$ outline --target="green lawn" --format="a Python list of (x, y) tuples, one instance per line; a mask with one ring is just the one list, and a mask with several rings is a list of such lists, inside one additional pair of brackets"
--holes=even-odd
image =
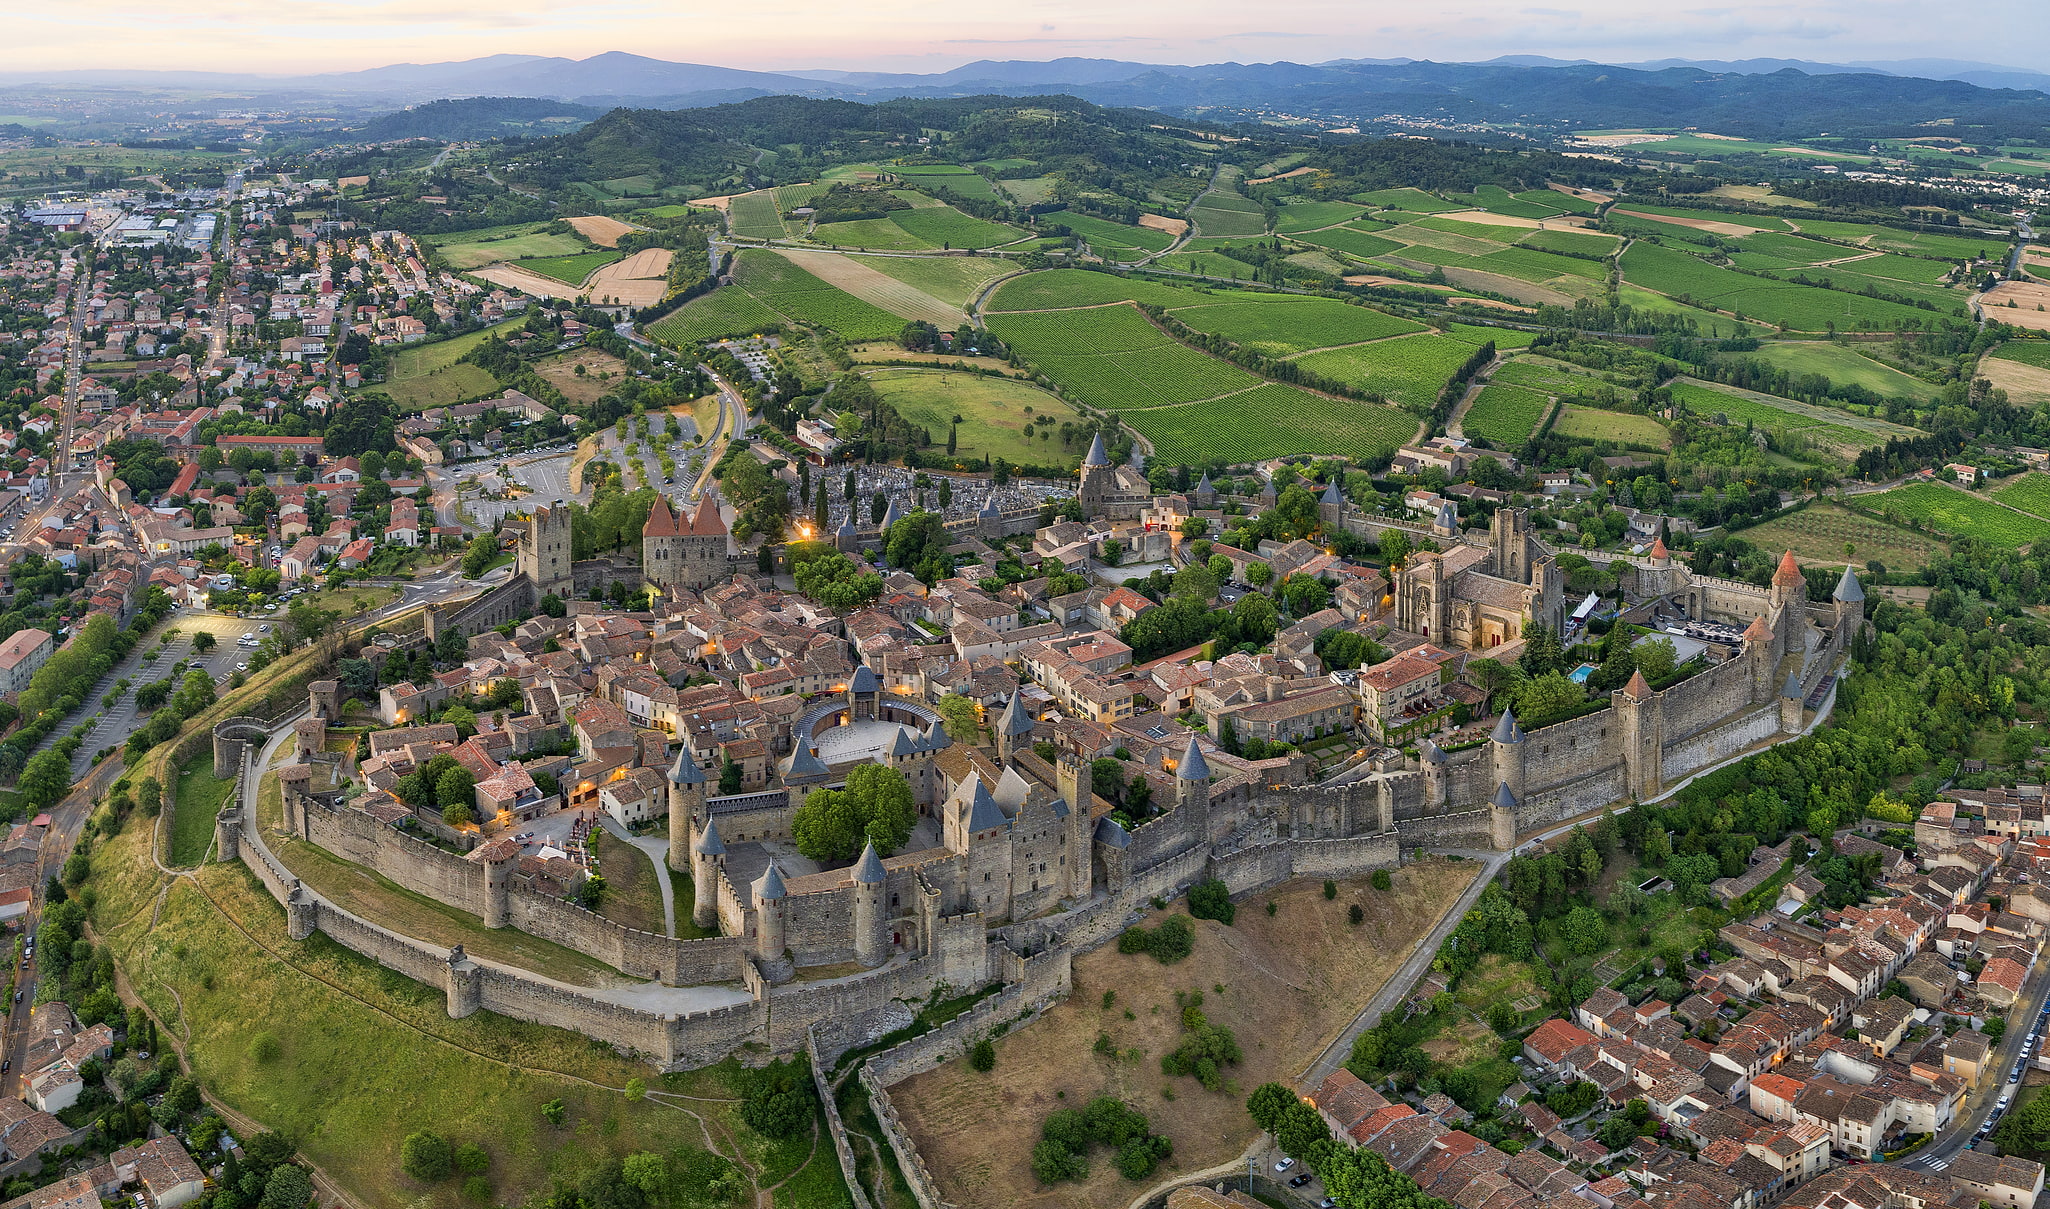
[(233, 778), (222, 780), (213, 777), (210, 755), (195, 759), (181, 771), (177, 784), (174, 813), (171, 822), (168, 863), (175, 867), (189, 867), (200, 864), (213, 840), (214, 824), (235, 783)]
[[(1078, 423), (1080, 416), (1067, 402), (1039, 388), (1020, 381), (942, 370), (891, 368), (878, 369), (868, 375), (870, 384), (906, 421), (924, 428), (933, 438), (938, 452), (943, 452), (952, 416), (963, 417), (956, 433), (956, 454), (964, 460), (1001, 457), (1014, 464), (1075, 466), (1083, 450), (1062, 447), (1059, 431), (1062, 423)], [(1043, 418), (1054, 421), (1050, 424), (1034, 422)]]
[(485, 370), (459, 360), (496, 333), (502, 337), (525, 324), (524, 317), (454, 338), (409, 347), (393, 356), (391, 372), (382, 388), (403, 410), (416, 411), (491, 394), (499, 385)]
[(1663, 424), (1654, 418), (1568, 404), (1563, 406), (1551, 430), (1553, 434), (1571, 439), (1595, 441), (1600, 440), (1613, 441), (1626, 445), (1657, 449), (1669, 448), (1670, 437)]
[[(647, 1067), (572, 1033), (484, 1012), (452, 1021), (442, 988), (419, 985), (316, 934), (302, 943), (288, 938), (283, 911), (243, 867), (215, 864), (166, 886), (148, 862), (148, 828), (134, 827), (105, 843), (96, 862), (94, 923), (132, 988), (205, 1078), (208, 1094), (269, 1129), (287, 1134), (364, 1209), (458, 1209), (456, 1183), (422, 1187), (397, 1173), (400, 1142), (419, 1129), (482, 1145), (490, 1156), (491, 1203), (521, 1204), (540, 1196), (564, 1173), (647, 1149), (670, 1154), (684, 1171), (719, 1162), (703, 1153), (709, 1122), (713, 1144), (762, 1168), (790, 1170), (785, 1147), (754, 1134), (739, 1119), (732, 1065), (656, 1079)], [(619, 1091), (632, 1076), (689, 1096), (691, 1115), (654, 1097), (629, 1103)], [(559, 1098), (568, 1112), (563, 1128), (545, 1122), (539, 1108)], [(276, 1038), (273, 1057), (251, 1045), (260, 1033)], [(692, 1189), (670, 1190), (688, 1205)]]

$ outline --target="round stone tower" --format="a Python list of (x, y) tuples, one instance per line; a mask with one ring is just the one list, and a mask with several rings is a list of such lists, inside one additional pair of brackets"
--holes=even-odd
[(717, 898), (717, 872), (723, 862), (726, 851), (714, 820), (708, 820), (694, 847), (692, 865), (694, 894), (693, 921), (699, 928), (713, 928), (718, 921)]
[(668, 773), (669, 840), (668, 861), (670, 869), (680, 872), (690, 866), (691, 834), (697, 811), (704, 803), (707, 778), (696, 762), (686, 741), (680, 747)]
[(752, 888), (756, 911), (755, 957), (761, 962), (771, 965), (781, 965), (787, 944), (785, 934), (785, 914), (787, 906), (787, 889), (779, 869), (772, 859), (767, 870)]
[(1525, 755), (1525, 738), (1511, 710), (1506, 708), (1491, 736), (1490, 747), (1495, 779), (1520, 800), (1524, 795), (1526, 786)]
[(863, 966), (872, 968), (886, 962), (889, 954), (885, 924), (884, 898), (886, 871), (871, 841), (866, 846), (853, 871), (854, 893), (853, 924), (856, 959)]

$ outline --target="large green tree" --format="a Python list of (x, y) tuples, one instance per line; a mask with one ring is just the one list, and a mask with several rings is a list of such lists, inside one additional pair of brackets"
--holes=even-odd
[(859, 854), (865, 842), (874, 842), (879, 852), (888, 856), (903, 846), (916, 820), (915, 804), (907, 781), (900, 771), (883, 765), (860, 765), (849, 772), (844, 790), (814, 789), (793, 816), (793, 836), (801, 854), (813, 860), (847, 860)]

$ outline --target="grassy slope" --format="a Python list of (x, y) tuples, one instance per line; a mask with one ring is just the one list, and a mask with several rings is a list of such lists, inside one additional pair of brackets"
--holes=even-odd
[[(1074, 422), (1079, 418), (1070, 405), (1050, 393), (1022, 382), (940, 371), (882, 369), (870, 375), (870, 383), (909, 422), (925, 426), (941, 443), (952, 415), (964, 417), (957, 435), (957, 453), (963, 457), (1002, 457), (1015, 463), (1075, 465), (1079, 460), (1079, 453), (1061, 449), (1057, 435), (1060, 422)], [(1025, 421), (1044, 414), (1055, 417), (1054, 437), (1045, 441), (1025, 436)]]
[(196, 758), (183, 769), (177, 783), (177, 793), (168, 859), (175, 868), (195, 865), (204, 858), (213, 839), (214, 822), (235, 782), (233, 778), (221, 781), (213, 776), (210, 757), (202, 756)]

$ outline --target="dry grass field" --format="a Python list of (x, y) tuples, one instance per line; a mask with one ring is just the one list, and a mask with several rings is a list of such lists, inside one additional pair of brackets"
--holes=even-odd
[(533, 272), (510, 265), (501, 264), (475, 271), (472, 275), (488, 282), (531, 295), (574, 300), (581, 296), (581, 291), (575, 287)]
[[(543, 359), (532, 364), (535, 371), (574, 403), (589, 404), (613, 389), (628, 371), (626, 364), (609, 354), (594, 348), (582, 347), (571, 351)], [(580, 364), (586, 372), (581, 377), (575, 372)], [(601, 378), (599, 374), (610, 374), (610, 378)]]
[(667, 275), (673, 253), (667, 249), (647, 249), (596, 270), (585, 283), (585, 295), (595, 302), (611, 302), (638, 307), (647, 307), (661, 301), (667, 290)]
[[(1269, 1080), (1292, 1082), (1345, 1027), (1456, 900), (1480, 867), (1474, 863), (1434, 859), (1403, 866), (1388, 893), (1373, 890), (1366, 878), (1340, 883), (1337, 899), (1325, 900), (1319, 880), (1297, 879), (1239, 904), (1235, 926), (1195, 920), (1198, 936), (1192, 956), (1170, 967), (1110, 945), (1076, 959), (1073, 994), (1034, 1022), (998, 1040), (996, 1070), (981, 1075), (960, 1059), (895, 1086), (891, 1097), (950, 1201), (966, 1209), (1031, 1206), (1047, 1209), (1122, 1209), (1142, 1188), (1120, 1177), (1105, 1151), (1097, 1150), (1087, 1180), (1047, 1188), (1036, 1183), (1028, 1159), (1045, 1117), (1059, 1107), (1081, 1107), (1098, 1094), (1116, 1094), (1148, 1115), (1154, 1131), (1172, 1138), (1175, 1152), (1155, 1177), (1205, 1168), (1235, 1159), (1255, 1135), (1243, 1103), (1249, 1089)], [(1175, 993), (1199, 991), (1210, 1024), (1232, 1028), (1245, 1055), (1225, 1091), (1207, 1092), (1192, 1078), (1163, 1076), (1159, 1061), (1182, 1037)], [(1353, 903), (1365, 907), (1365, 923), (1354, 928), (1346, 920)], [(1095, 1052), (1101, 1033), (1120, 1057)]]
[(631, 225), (614, 218), (603, 216), (580, 216), (567, 218), (566, 222), (580, 234), (597, 246), (607, 248), (616, 247), (620, 238), (634, 230)]
[(1153, 214), (1140, 214), (1137, 225), (1141, 227), (1160, 230), (1179, 237), (1189, 229), (1188, 221), (1184, 219)]
[(2001, 282), (1980, 297), (1988, 318), (2018, 327), (2041, 331), (2050, 331), (2050, 286), (2017, 280)]
[(1980, 360), (1976, 375), (1990, 380), (1994, 386), (2007, 392), (2011, 402), (2030, 405), (2050, 402), (2050, 370), (1998, 357), (1987, 356)]

